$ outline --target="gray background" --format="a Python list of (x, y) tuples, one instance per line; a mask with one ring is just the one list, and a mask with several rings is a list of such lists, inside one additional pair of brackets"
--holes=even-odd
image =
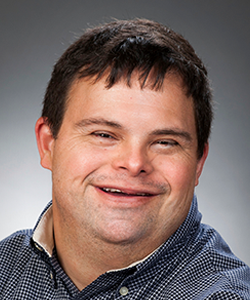
[(36, 148), (34, 130), (35, 121), (40, 115), (42, 99), (54, 63), (83, 28), (116, 18), (126, 18), (143, 17), (155, 20), (171, 26), (175, 30), (183, 34), (193, 45), (208, 67), (213, 86), (216, 105), (216, 117), (214, 123), (209, 156), (197, 191), (200, 209), (203, 214), (203, 221), (215, 227), (227, 241), (236, 255), (250, 265), (250, 182), (250, 140), (249, 136), (250, 122), (249, 80), (250, 48), (250, 1), (236, 0), (171, 0), (128, 0), (124, 1), (114, 0), (97, 1), (69, 0), (32, 1), (16, 0), (0, 0), (0, 7), (0, 128), (0, 199), (1, 203), (0, 218), (0, 239), (16, 230), (33, 227), (39, 214), (51, 197), (50, 172), (40, 167), (38, 152)]

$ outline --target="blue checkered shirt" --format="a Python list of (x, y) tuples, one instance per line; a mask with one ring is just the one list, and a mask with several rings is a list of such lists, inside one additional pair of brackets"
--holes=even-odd
[(229, 299), (250, 299), (250, 268), (232, 254), (228, 246), (214, 229), (201, 223), (201, 215), (198, 211), (196, 198), (194, 197), (189, 213), (185, 221), (173, 235), (159, 248), (144, 260), (130, 267), (120, 270), (107, 272), (99, 277), (83, 290), (79, 291), (61, 267), (57, 259), (53, 241), (53, 225), (51, 207), (51, 202), (46, 208), (39, 219), (34, 230), (20, 231), (7, 238), (0, 243), (0, 299), (16, 299), (20, 300), (31, 299), (80, 299), (105, 300), (118, 299), (122, 300), (129, 299), (208, 299)]

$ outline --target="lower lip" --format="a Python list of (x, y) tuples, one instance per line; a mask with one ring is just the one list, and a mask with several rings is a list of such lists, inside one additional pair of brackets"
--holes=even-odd
[(134, 207), (142, 205), (152, 200), (155, 196), (142, 196), (130, 195), (115, 193), (109, 193), (104, 191), (100, 188), (96, 187), (96, 189), (98, 192), (98, 193), (102, 195), (102, 199), (105, 201), (108, 201), (114, 203), (114, 205), (120, 206), (124, 204), (125, 206)]

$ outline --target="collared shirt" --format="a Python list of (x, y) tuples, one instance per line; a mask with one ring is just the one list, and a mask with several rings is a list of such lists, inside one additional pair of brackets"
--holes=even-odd
[(230, 299), (250, 299), (250, 268), (232, 254), (228, 246), (214, 229), (201, 223), (201, 216), (198, 211), (196, 198), (194, 197), (188, 216), (179, 228), (166, 242), (150, 255), (143, 260), (120, 270), (114, 270), (104, 273), (83, 290), (79, 291), (61, 267), (57, 259), (53, 238), (53, 225), (51, 203), (45, 208), (34, 230), (20, 231), (7, 238), (0, 243), (0, 299), (61, 299), (89, 299), (93, 300), (126, 299), (208, 299)]

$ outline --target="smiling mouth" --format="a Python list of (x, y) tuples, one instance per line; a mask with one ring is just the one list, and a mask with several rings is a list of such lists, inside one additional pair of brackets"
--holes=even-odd
[(153, 196), (153, 194), (140, 192), (131, 193), (125, 192), (121, 190), (113, 188), (99, 188), (106, 193), (111, 194), (115, 194), (119, 196), (120, 194), (120, 196), (139, 197), (149, 197)]

